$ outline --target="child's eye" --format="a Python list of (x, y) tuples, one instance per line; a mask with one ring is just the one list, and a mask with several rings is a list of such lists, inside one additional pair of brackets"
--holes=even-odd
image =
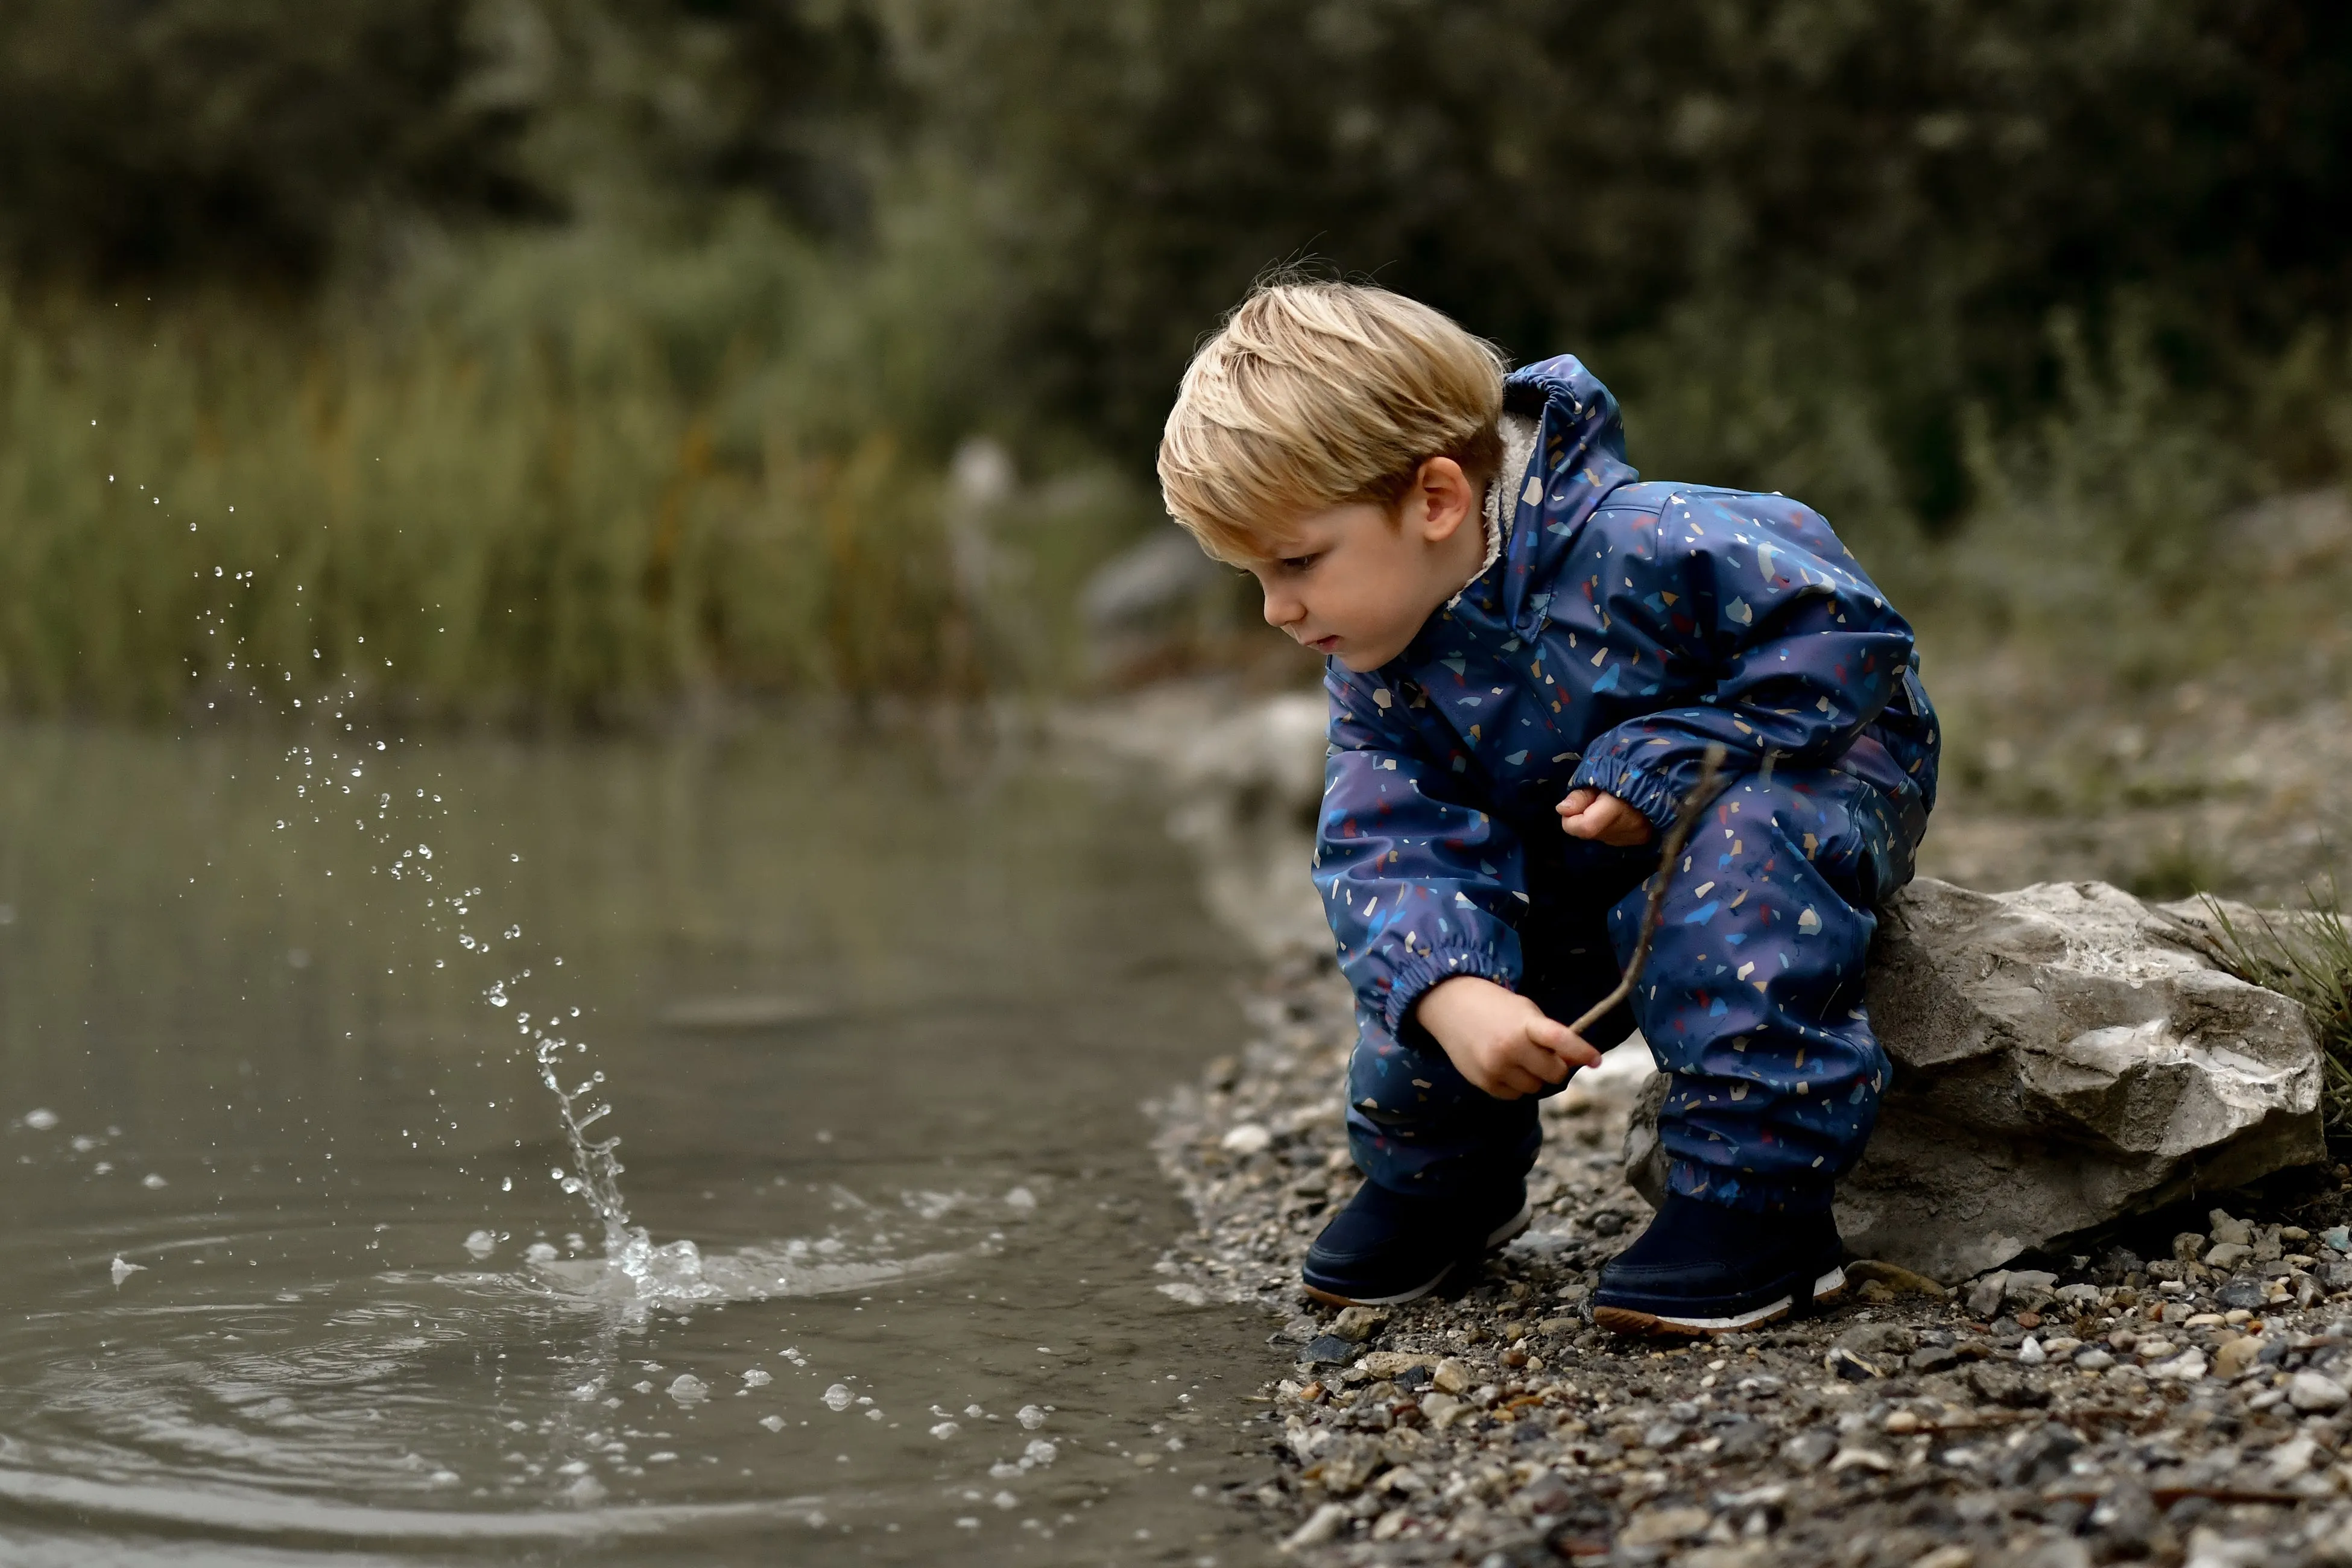
[(1302, 572), (1307, 569), (1319, 559), (1319, 552), (1279, 558), (1279, 563), (1284, 569), (1293, 572)]

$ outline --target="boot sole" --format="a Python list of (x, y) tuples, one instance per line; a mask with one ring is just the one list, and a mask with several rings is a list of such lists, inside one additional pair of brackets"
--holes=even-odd
[[(1395, 1306), (1422, 1299), (1435, 1291), (1454, 1272), (1461, 1260), (1450, 1261), (1424, 1283), (1401, 1293), (1381, 1296), (1346, 1295), (1320, 1289), (1310, 1282), (1302, 1282), (1305, 1294), (1316, 1300), (1336, 1306)], [(1481, 1256), (1503, 1247), (1528, 1229), (1532, 1219), (1532, 1205), (1523, 1202), (1517, 1214), (1490, 1233), (1482, 1245)]]
[[(1703, 1338), (1753, 1330), (1790, 1317), (1799, 1310), (1793, 1293), (1749, 1311), (1726, 1317), (1706, 1318), (1649, 1313), (1628, 1308), (1606, 1306), (1593, 1308), (1592, 1320), (1597, 1326), (1623, 1336), (1657, 1338)], [(1815, 1279), (1803, 1310), (1818, 1311), (1835, 1305), (1845, 1296), (1848, 1283), (1842, 1265)]]

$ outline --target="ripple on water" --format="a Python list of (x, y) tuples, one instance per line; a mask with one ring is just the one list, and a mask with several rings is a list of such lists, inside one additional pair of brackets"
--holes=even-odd
[[(54, 1515), (104, 1532), (167, 1527), (226, 1537), (397, 1543), (547, 1540), (681, 1532), (698, 1538), (856, 1510), (811, 1494), (712, 1498), (709, 1466), (696, 1473), (656, 1445), (675, 1438), (660, 1420), (715, 1396), (705, 1379), (681, 1372), (658, 1401), (624, 1402), (622, 1369), (643, 1355), (649, 1316), (712, 1305), (865, 1290), (950, 1269), (970, 1249), (934, 1246), (903, 1258), (833, 1236), (743, 1246), (707, 1254), (690, 1239), (656, 1244), (641, 1229), (624, 1232), (605, 1257), (520, 1258), (511, 1269), (369, 1269), (364, 1265), (422, 1237), (372, 1237), (352, 1258), (349, 1230), (211, 1215), (200, 1233), (194, 1216), (146, 1219), (96, 1237), (16, 1236), (5, 1250), (22, 1285), (57, 1306), (0, 1327), (0, 1500), (32, 1516)], [(770, 1373), (736, 1371), (742, 1393), (766, 1389)], [(746, 1412), (740, 1424), (757, 1435), (784, 1428)], [(60, 1328), (70, 1322), (74, 1352), (62, 1353)], [(479, 1255), (478, 1235), (455, 1244)]]

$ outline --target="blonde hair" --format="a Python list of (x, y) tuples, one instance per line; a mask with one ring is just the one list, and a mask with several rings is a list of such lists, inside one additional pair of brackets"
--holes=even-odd
[(1376, 287), (1331, 281), (1276, 281), (1255, 288), (1198, 352), (1185, 372), (1159, 449), (1158, 469), (1168, 510), (1213, 556), (1230, 561), (1256, 555), (1292, 520), (1322, 508), (1354, 501), (1376, 501), (1393, 514), (1423, 461), (1443, 455), (1461, 464), (1475, 484), (1490, 479), (1499, 465), (1503, 355), (1434, 309)]

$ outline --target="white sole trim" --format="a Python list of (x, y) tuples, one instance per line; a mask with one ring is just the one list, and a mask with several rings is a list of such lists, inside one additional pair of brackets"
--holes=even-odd
[(1654, 1315), (1654, 1321), (1662, 1327), (1701, 1332), (1730, 1331), (1749, 1327), (1789, 1311), (1793, 1307), (1793, 1298), (1785, 1296), (1773, 1302), (1745, 1313), (1721, 1318), (1696, 1318)]
[[(1696, 1333), (1717, 1333), (1737, 1331), (1780, 1317), (1790, 1311), (1796, 1303), (1793, 1296), (1784, 1296), (1770, 1303), (1740, 1314), (1716, 1318), (1706, 1318), (1633, 1313), (1625, 1309), (1613, 1309), (1631, 1317), (1646, 1318), (1655, 1328)], [(1845, 1289), (1847, 1282), (1842, 1265), (1816, 1278), (1809, 1294), (1815, 1303)]]
[(1489, 1234), (1484, 1246), (1489, 1250), (1501, 1247), (1527, 1230), (1532, 1222), (1532, 1205), (1524, 1201), (1517, 1215)]
[(1331, 1305), (1376, 1307), (1404, 1304), (1423, 1299), (1435, 1290), (1453, 1273), (1453, 1265), (1449, 1266), (1423, 1285), (1401, 1293), (1379, 1297), (1360, 1295), (1345, 1296), (1324, 1290), (1310, 1284), (1304, 1288), (1307, 1295)]

